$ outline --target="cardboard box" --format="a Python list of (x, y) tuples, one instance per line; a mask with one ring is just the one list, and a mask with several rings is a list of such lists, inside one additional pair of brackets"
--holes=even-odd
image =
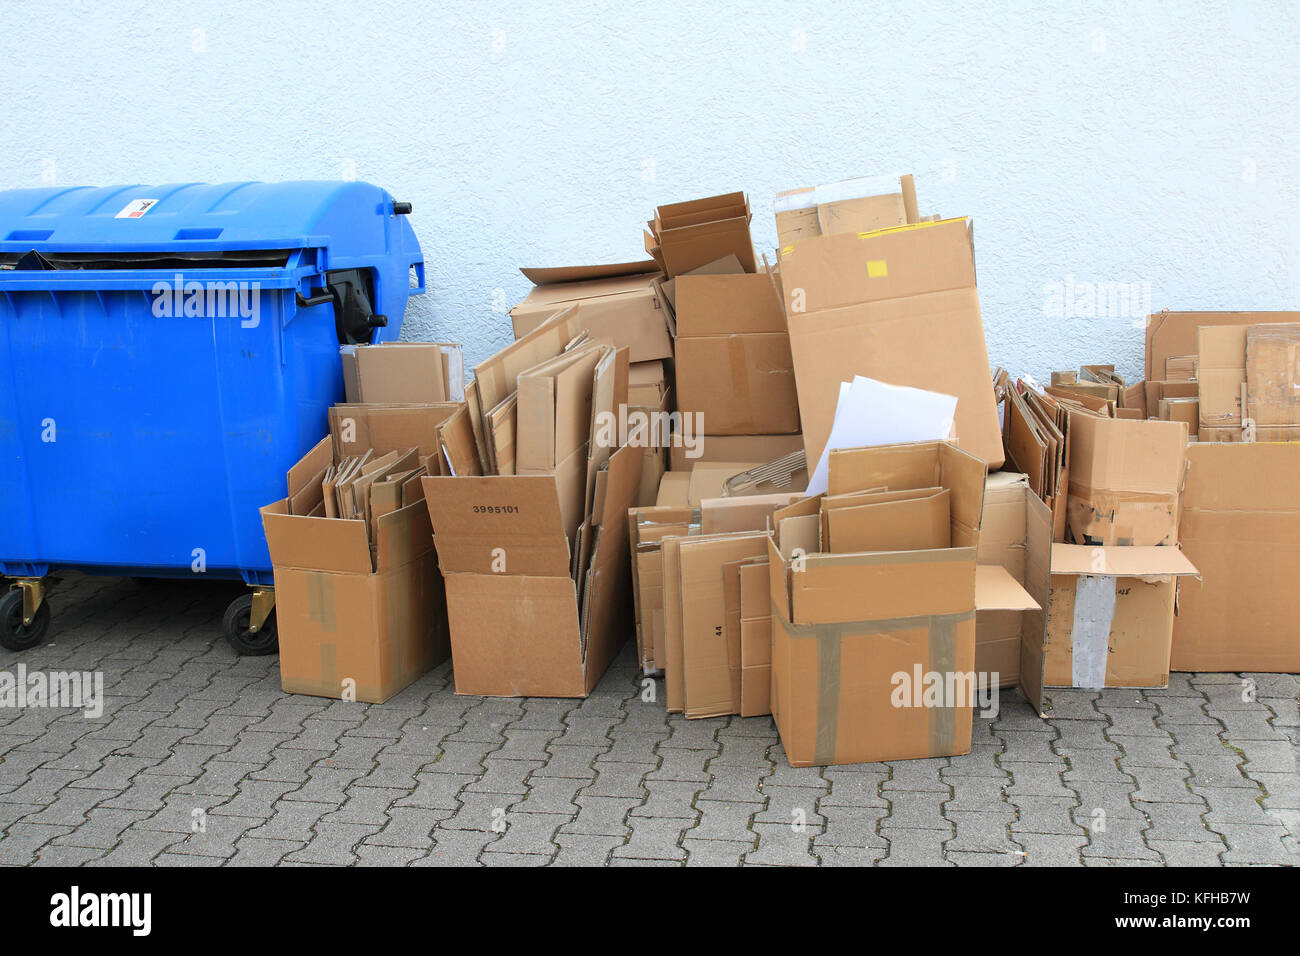
[(681, 275), (676, 281), (676, 384), (679, 411), (695, 416), (695, 428), (714, 435), (769, 434), (791, 433), (799, 431), (799, 412), (784, 313), (774, 279), (764, 271), (756, 274), (716, 275)]
[[(695, 447), (689, 448), (685, 445), (674, 442), (669, 449), (669, 471), (689, 471), (698, 463), (729, 461), (769, 462), (804, 447), (803, 436), (797, 433), (776, 435), (695, 435), (691, 437)], [(698, 457), (688, 457), (691, 451), (698, 452)]]
[(1300, 577), (1300, 444), (1197, 444), (1188, 447), (1189, 464), (1179, 536), (1186, 556), (1200, 569), (1203, 583), (1182, 588), (1173, 628), (1172, 670), (1188, 671), (1300, 673), (1300, 626), (1297, 622), (1296, 580)]
[[(372, 559), (365, 522), (290, 514), (288, 497), (260, 509), (274, 571), (282, 688), (288, 692), (381, 704), (447, 658), (449, 652), (445, 602), (426, 506), (422, 500), (377, 518), (377, 550)], [(331, 460), (329, 439), (323, 439), (299, 464), (327, 466)]]
[(785, 247), (805, 238), (825, 234), (866, 232), (920, 221), (913, 176), (909, 174), (898, 177), (866, 177), (819, 186), (784, 191), (777, 194), (774, 209), (779, 245)]
[(1045, 686), (1096, 689), (1107, 687), (1166, 687), (1168, 680), (1178, 577), (1198, 574), (1196, 568), (1177, 547), (1100, 547), (1054, 543), (1051, 560), (1052, 579), (1042, 680)]
[(423, 481), (445, 581), (457, 694), (497, 696), (584, 697), (591, 692), (632, 629), (626, 515), (634, 499), (640, 472), (639, 449), (624, 446), (613, 453), (600, 481), (589, 529), (590, 545), (577, 551), (590, 556), (581, 593), (576, 587), (571, 558), (574, 550), (566, 533), (555, 476), (426, 477)]
[[(831, 451), (828, 492), (833, 495), (884, 487), (893, 490), (939, 486), (950, 491), (952, 547), (922, 551), (833, 554), (819, 553), (817, 499), (807, 499), (776, 513), (768, 545), (772, 602), (772, 711), (791, 765), (804, 766), (955, 755), (969, 752), (976, 677), (974, 667), (976, 608), (1029, 608), (1036, 602), (998, 565), (976, 574), (985, 478), (984, 461), (948, 442), (930, 442)], [(921, 690), (936, 678), (944, 693), (928, 701)], [(977, 596), (977, 579), (984, 581), (984, 594)]]
[(810, 464), (818, 461), (829, 436), (841, 384), (857, 375), (957, 396), (956, 431), (960, 444), (995, 469), (1005, 459), (978, 298), (970, 223), (962, 218), (867, 233), (812, 237), (782, 250), (781, 269), (805, 447)]
[(1027, 610), (977, 610), (974, 668), (978, 674), (997, 675), (997, 686), (1006, 688), (1020, 685), (1022, 644), (1040, 653), (1045, 626), (1042, 608), (1047, 607), (1049, 589), (1047, 577), (1052, 541), (1052, 511), (1031, 489), (1025, 475), (1012, 472), (998, 472), (987, 476), (977, 559), (979, 566), (998, 565), (1006, 570), (1041, 607)]
[(1146, 328), (1146, 354), (1145, 379), (1151, 381), (1163, 379), (1168, 357), (1195, 354), (1198, 350), (1198, 328), (1206, 326), (1244, 326), (1267, 323), (1300, 322), (1300, 312), (1177, 312), (1167, 310), (1148, 316)]
[(1246, 378), (1246, 325), (1229, 325), (1225, 326), (1207, 326), (1198, 329), (1199, 368), (1200, 372), (1197, 384), (1200, 424), (1213, 427), (1240, 427), (1242, 423), (1242, 388)]
[(1246, 371), (1248, 414), (1258, 427), (1282, 426), (1287, 427), (1300, 426), (1300, 323), (1248, 326), (1246, 337)]
[(589, 330), (592, 338), (629, 349), (629, 360), (634, 363), (672, 358), (673, 350), (666, 320), (652, 286), (652, 280), (657, 273), (652, 262), (626, 264), (634, 273), (610, 275), (608, 267), (573, 267), (565, 269), (520, 270), (533, 281), (543, 280), (510, 313), (515, 339), (521, 339), (557, 312), (572, 305), (579, 305), (580, 327)]
[(1069, 417), (1070, 471), (1068, 505), (1070, 540), (1075, 544), (1157, 546), (1177, 543), (1180, 495), (1186, 468), (1187, 426), (1184, 422), (1150, 420), (1138, 421), (1104, 418), (1084, 412), (1072, 412)]
[(462, 401), (464, 397), (465, 372), (462, 346), (454, 343), (396, 342), (374, 345), (340, 345), (340, 354), (344, 370), (346, 403), (424, 404)]
[(768, 561), (757, 562), (742, 564), (739, 568), (740, 637), (741, 673), (739, 714), (746, 717), (770, 715), (772, 627)]
[(751, 216), (747, 198), (742, 191), (658, 207), (655, 220), (651, 224), (652, 237), (647, 250), (662, 263), (663, 270), (670, 279), (730, 255), (736, 256), (745, 272), (756, 272), (756, 263), (749, 225)]

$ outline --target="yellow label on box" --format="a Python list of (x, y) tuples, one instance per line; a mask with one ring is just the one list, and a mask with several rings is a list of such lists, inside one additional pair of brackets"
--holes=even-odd
[(879, 278), (888, 276), (887, 264), (885, 260), (867, 260), (867, 267), (868, 276), (872, 278)]

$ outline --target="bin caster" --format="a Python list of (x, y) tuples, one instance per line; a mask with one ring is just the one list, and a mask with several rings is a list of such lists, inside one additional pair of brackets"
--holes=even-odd
[(269, 655), (278, 651), (278, 639), (274, 607), (274, 590), (269, 588), (256, 588), (251, 593), (242, 595), (230, 603), (223, 618), (223, 627), (228, 641), (240, 655), (249, 656)]
[(0, 599), (0, 646), (13, 651), (22, 651), (34, 647), (43, 640), (49, 628), (50, 612), (45, 598), (43, 581), (39, 579), (24, 579), (16, 582), (15, 586)]

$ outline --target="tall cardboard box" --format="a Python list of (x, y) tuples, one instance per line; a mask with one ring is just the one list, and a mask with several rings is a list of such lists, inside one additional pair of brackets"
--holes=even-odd
[[(1034, 578), (1034, 569), (1048, 567), (1052, 539), (1052, 510), (1031, 490), (1026, 475), (1012, 472), (997, 472), (987, 476), (977, 559), (980, 566), (999, 565), (1043, 607), (1048, 605), (1047, 581)], [(997, 687), (1006, 688), (1019, 686), (1022, 644), (1027, 634), (1035, 645), (1042, 643), (1042, 611), (1037, 609), (1021, 610), (984, 609), (976, 612), (975, 671), (980, 674), (998, 675)]]
[(726, 275), (682, 275), (676, 281), (676, 380), (679, 411), (695, 416), (695, 429), (711, 435), (757, 435), (799, 432), (799, 410), (785, 318), (773, 277), (762, 273)]
[[(288, 692), (381, 704), (447, 658), (449, 653), (445, 600), (425, 502), (418, 501), (377, 519), (377, 548), (372, 559), (364, 521), (290, 514), (286, 498), (260, 509), (273, 566), (282, 688)], [(327, 466), (330, 461), (330, 445), (327, 437), (303, 458)]]
[(672, 358), (673, 352), (667, 321), (651, 283), (657, 270), (652, 260), (615, 266), (573, 267), (558, 269), (525, 269), (521, 270), (536, 286), (510, 313), (515, 339), (522, 338), (559, 310), (575, 304), (580, 304), (581, 327), (590, 330), (593, 339), (604, 340), (629, 349), (629, 361), (634, 363)]
[(851, 381), (856, 375), (957, 396), (956, 431), (958, 443), (995, 469), (1003, 463), (1004, 452), (977, 291), (972, 233), (969, 221), (963, 218), (910, 225), (875, 232), (816, 236), (802, 240), (782, 250), (781, 273), (806, 453), (810, 464), (819, 460), (830, 433), (841, 383)]
[(1174, 545), (1178, 540), (1179, 501), (1186, 469), (1187, 423), (1173, 421), (1112, 419), (1081, 412), (1071, 412), (1069, 419), (1070, 472), (1067, 511), (1071, 542), (1083, 545), (1128, 545), (1147, 546)]
[(1043, 667), (1043, 686), (1097, 689), (1108, 687), (1167, 687), (1171, 645), (1179, 577), (1197, 575), (1197, 569), (1176, 546), (1088, 546), (1057, 543), (1052, 546), (1052, 579)]
[(627, 445), (614, 451), (598, 480), (588, 545), (579, 552), (590, 556), (581, 594), (572, 575), (574, 556), (564, 522), (555, 476), (425, 477), (423, 481), (446, 587), (456, 693), (492, 696), (587, 697), (632, 631), (626, 514), (635, 499), (640, 473), (640, 450)]
[[(839, 554), (821, 553), (816, 506), (798, 503), (776, 513), (768, 544), (772, 613), (772, 711), (791, 765), (804, 766), (957, 755), (969, 752), (977, 680), (974, 666), (976, 607), (1026, 608), (1036, 603), (1000, 566), (990, 566), (984, 576), (976, 573), (985, 480), (984, 461), (947, 441), (831, 451), (828, 492), (833, 495), (876, 488), (898, 490), (940, 487), (950, 493), (951, 547), (925, 550)], [(942, 692), (932, 701), (921, 692), (936, 676)], [(977, 597), (977, 580), (984, 577), (989, 595)]]
[(1171, 668), (1175, 671), (1206, 671), (1300, 673), (1300, 615), (1296, 585), (1300, 577), (1300, 443), (1193, 443), (1188, 450), (1189, 463), (1179, 535), (1185, 555), (1201, 570), (1202, 583), (1182, 587), (1174, 623)]

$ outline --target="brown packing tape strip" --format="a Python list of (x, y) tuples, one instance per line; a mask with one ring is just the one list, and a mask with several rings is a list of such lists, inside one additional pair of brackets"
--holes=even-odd
[[(956, 626), (975, 618), (975, 611), (941, 615), (923, 615), (891, 619), (798, 625), (787, 622), (778, 605), (773, 601), (771, 612), (773, 621), (779, 624), (789, 637), (797, 639), (815, 639), (818, 646), (818, 684), (817, 725), (813, 763), (822, 766), (833, 764), (837, 747), (842, 639), (848, 631), (855, 636), (921, 628), (927, 628), (929, 636), (930, 669), (943, 673), (954, 672), (956, 664)], [(931, 708), (930, 747), (932, 753), (946, 753), (952, 750), (956, 735), (956, 707)]]
[(339, 680), (337, 660), (337, 646), (333, 643), (321, 644), (320, 650), (321, 660), (320, 672), (322, 686), (332, 687), (334, 693), (340, 694), (342, 689)]
[(332, 578), (330, 572), (307, 571), (307, 586), (308, 616), (310, 620), (318, 624), (323, 631), (336, 632), (337, 624)]

